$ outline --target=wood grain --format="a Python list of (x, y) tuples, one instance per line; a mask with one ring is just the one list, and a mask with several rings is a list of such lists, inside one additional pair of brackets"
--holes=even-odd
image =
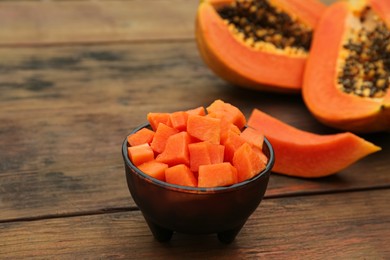
[[(0, 244), (0, 258), (7, 259), (24, 258), (72, 258), (76, 255), (80, 258), (87, 258), (178, 259), (187, 258), (206, 259), (300, 259), (308, 257), (312, 259), (388, 259), (390, 255), (388, 240), (390, 236), (390, 209), (387, 205), (390, 190), (378, 190), (367, 192), (361, 192), (264, 200), (260, 206), (250, 218), (233, 243), (227, 246), (219, 243), (214, 235), (196, 236), (181, 234), (174, 234), (172, 241), (166, 244), (160, 244), (154, 240), (139, 211), (93, 215), (78, 217), (49, 219), (38, 221), (6, 223), (0, 224), (1, 239)], [(348, 207), (344, 204), (348, 200)]]
[[(219, 98), (238, 106), (248, 117), (253, 108), (259, 108), (301, 129), (323, 134), (337, 132), (320, 124), (310, 115), (299, 96), (295, 96), (260, 93), (231, 86), (214, 76), (202, 62), (192, 41), (169, 43), (118, 44), (114, 45), (41, 47), (35, 48), (0, 48), (0, 92), (0, 177), (0, 222), (28, 217), (32, 218), (65, 214), (77, 214), (121, 208), (134, 207), (125, 183), (123, 164), (120, 151), (122, 141), (134, 127), (144, 122), (148, 111), (170, 112), (209, 104)], [(362, 189), (371, 189), (390, 186), (389, 164), (390, 138), (386, 133), (363, 136), (381, 146), (383, 150), (362, 160), (333, 177), (316, 180), (309, 180), (272, 175), (266, 196), (273, 197)]]
[[(0, 23), (3, 29), (0, 30), (0, 46), (14, 46), (60, 44), (127, 42), (132, 41), (194, 39), (194, 26), (198, 0), (165, 0), (153, 1), (137, 0), (129, 1), (113, 0), (110, 1), (0, 1)], [(336, 0), (322, 0), (326, 5)]]

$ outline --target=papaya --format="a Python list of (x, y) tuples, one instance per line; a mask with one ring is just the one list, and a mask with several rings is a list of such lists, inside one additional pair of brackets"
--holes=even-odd
[(196, 37), (198, 49), (204, 61), (214, 73), (223, 79), (235, 85), (258, 90), (267, 90), (277, 92), (288, 92), (292, 93), (301, 91), (304, 68), (311, 44), (312, 35), (318, 21), (326, 6), (318, 0), (213, 0), (202, 0), (198, 8), (196, 18)]
[(259, 129), (272, 144), (275, 154), (276, 159), (272, 171), (281, 174), (298, 177), (309, 178), (315, 178), (327, 176), (334, 174), (346, 168), (360, 159), (372, 153), (379, 151), (381, 148), (349, 132), (325, 135), (320, 135), (298, 129), (279, 120), (255, 108), (248, 119), (248, 125), (253, 128)]
[(390, 130), (390, 0), (356, 0), (350, 1), (337, 2), (328, 7), (322, 16), (315, 30), (304, 76), (302, 93), (304, 101), (309, 110), (318, 120), (326, 125), (339, 129), (356, 133), (368, 133)]

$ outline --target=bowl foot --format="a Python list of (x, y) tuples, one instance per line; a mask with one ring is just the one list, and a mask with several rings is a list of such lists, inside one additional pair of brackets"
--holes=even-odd
[(242, 229), (243, 225), (239, 226), (239, 227), (224, 231), (217, 233), (217, 234), (219, 241), (225, 244), (229, 244), (235, 240), (235, 238), (240, 231)]
[(173, 231), (160, 226), (161, 225), (158, 225), (146, 218), (145, 219), (155, 239), (160, 242), (167, 242), (171, 240), (173, 233)]

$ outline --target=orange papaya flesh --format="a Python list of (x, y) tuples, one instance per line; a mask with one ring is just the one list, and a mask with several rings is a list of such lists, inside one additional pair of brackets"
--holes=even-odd
[(232, 161), (233, 161), (233, 166), (237, 169), (238, 177), (239, 182), (249, 179), (261, 172), (266, 166), (263, 161), (260, 157), (252, 148), (249, 143), (245, 143), (239, 147), (234, 154)]
[(208, 149), (208, 153), (210, 158), (211, 164), (215, 164), (224, 162), (224, 152), (225, 148), (224, 145), (208, 143), (207, 147)]
[(154, 153), (152, 149), (149, 145), (150, 144), (145, 143), (145, 144), (138, 145), (136, 146), (132, 146), (128, 147), (128, 152), (129, 158), (133, 163), (134, 165), (138, 166), (146, 162), (154, 160)]
[(180, 131), (182, 131), (186, 130), (187, 123), (188, 113), (184, 111), (178, 111), (170, 114), (170, 119), (172, 127)]
[(220, 142), (220, 119), (202, 116), (194, 115), (190, 115), (188, 116), (187, 125), (187, 131), (191, 136), (196, 138), (202, 141), (208, 141), (212, 143), (219, 144)]
[(208, 143), (209, 142), (199, 142), (195, 143), (189, 144), (188, 148), (189, 152), (190, 160), (190, 167), (191, 171), (195, 172), (199, 172), (198, 171), (200, 165), (204, 165), (211, 164), (211, 160), (209, 152)]
[[(202, 1), (198, 9), (196, 23), (196, 37), (199, 51), (206, 64), (220, 77), (236, 85), (253, 89), (286, 92), (300, 92), (303, 73), (308, 51), (309, 51), (312, 32), (316, 25), (318, 19), (326, 7), (317, 0), (301, 1), (276, 0), (246, 1), (242, 3), (234, 1), (207, 1)], [(287, 24), (294, 25), (288, 28)]]
[(221, 123), (225, 124), (227, 123), (231, 123), (238, 127), (240, 129), (242, 129), (246, 124), (246, 119), (244, 114), (236, 107), (232, 105), (221, 100), (216, 100), (211, 104), (210, 104), (206, 109), (208, 113), (213, 115), (213, 117), (221, 119)]
[(198, 178), (198, 187), (209, 187), (226, 186), (231, 185), (237, 183), (238, 179), (237, 174), (237, 170), (228, 162), (224, 162), (222, 163), (206, 165), (202, 165), (199, 167)]
[(386, 0), (360, 0), (354, 5), (350, 2), (338, 2), (330, 6), (324, 13), (316, 28), (304, 76), (304, 81), (302, 93), (305, 103), (310, 111), (318, 120), (327, 125), (336, 128), (357, 133), (366, 133), (390, 130), (390, 3)]
[(187, 132), (183, 131), (173, 135), (168, 138), (164, 149), (161, 153), (156, 156), (156, 161), (168, 164), (170, 166), (181, 164), (189, 165), (190, 163), (188, 147), (189, 146), (190, 138)]
[(165, 147), (167, 141), (170, 136), (175, 134), (179, 132), (177, 129), (173, 128), (162, 123), (159, 123), (159, 124), (155, 133), (153, 139), (151, 143), (151, 147), (156, 153), (160, 153), (164, 151)]
[[(253, 130), (249, 135), (244, 127), (246, 119), (242, 112), (232, 105), (216, 99), (208, 108), (210, 112), (206, 114), (206, 109), (202, 107), (170, 113), (149, 113), (147, 117), (149, 121), (158, 124), (155, 132), (147, 128), (142, 129), (128, 137), (128, 154), (131, 161), (144, 173), (156, 179), (174, 184), (197, 187), (199, 179), (202, 187), (211, 187), (232, 185), (238, 182), (238, 170), (232, 164), (236, 151), (244, 144), (250, 147), (250, 154), (248, 158), (237, 155), (236, 161), (244, 158), (248, 163), (240, 168), (240, 172), (247, 171), (245, 174), (241, 174), (240, 181), (253, 177), (253, 172), (260, 173), (260, 170), (255, 168), (255, 161), (260, 162), (265, 165), (269, 159), (262, 152), (262, 144), (260, 143), (264, 138), (261, 132)], [(209, 165), (214, 167), (202, 169), (203, 173), (199, 175), (200, 167)], [(217, 172), (214, 174), (208, 174), (213, 168)], [(134, 143), (143, 143), (138, 146)], [(239, 127), (243, 128), (242, 132)]]
[(127, 140), (130, 146), (134, 146), (143, 144), (147, 143), (149, 144), (152, 142), (154, 135), (155, 132), (147, 128), (144, 128), (139, 131), (133, 134), (128, 136)]
[(166, 125), (171, 127), (172, 125), (170, 119), (170, 114), (168, 113), (151, 113), (153, 112), (149, 113), (148, 112), (147, 119), (151, 126), (154, 132), (155, 131), (156, 131), (159, 124), (160, 123), (162, 123)]
[(379, 151), (381, 148), (349, 132), (327, 135), (320, 135), (300, 130), (264, 113), (257, 109), (254, 109), (248, 120), (248, 125), (256, 129), (260, 129), (271, 143), (274, 149), (276, 159), (273, 172), (297, 177), (314, 178), (326, 176), (336, 173), (344, 169), (360, 159), (372, 153)]
[(178, 164), (178, 165), (173, 166), (165, 170), (165, 178), (166, 182), (173, 184), (184, 186), (196, 187), (198, 186), (197, 181), (193, 173), (189, 168), (187, 165), (182, 164)]
[(240, 134), (240, 136), (246, 141), (253, 146), (257, 148), (261, 151), (263, 146), (264, 140), (264, 134), (259, 130), (255, 129), (251, 127), (246, 127)]
[(143, 172), (147, 174), (152, 177), (162, 181), (165, 181), (165, 171), (168, 167), (168, 165), (163, 163), (153, 160), (144, 163), (138, 166), (139, 169)]

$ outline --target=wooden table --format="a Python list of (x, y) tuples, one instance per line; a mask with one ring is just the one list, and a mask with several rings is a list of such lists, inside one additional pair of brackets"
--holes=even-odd
[(198, 0), (124, 1), (0, 1), (0, 259), (33, 258), (132, 258), (136, 259), (155, 258), (257, 258), (316, 259), (320, 258), (343, 259), (390, 259), (390, 140), (388, 132), (362, 136), (382, 147), (382, 151), (367, 157), (332, 177), (314, 180), (301, 179), (272, 174), (265, 198), (231, 245), (222, 245), (214, 235), (196, 236), (175, 233), (170, 243), (162, 244), (155, 241), (127, 189), (121, 155), (121, 143), (132, 129), (145, 121), (147, 111), (170, 112), (209, 104), (217, 98), (238, 106), (248, 116), (253, 108), (258, 108), (301, 129), (323, 134), (338, 132), (320, 124), (311, 116), (299, 95), (285, 95), (255, 92), (235, 87), (217, 78), (204, 64), (199, 56), (194, 39), (194, 19)]

